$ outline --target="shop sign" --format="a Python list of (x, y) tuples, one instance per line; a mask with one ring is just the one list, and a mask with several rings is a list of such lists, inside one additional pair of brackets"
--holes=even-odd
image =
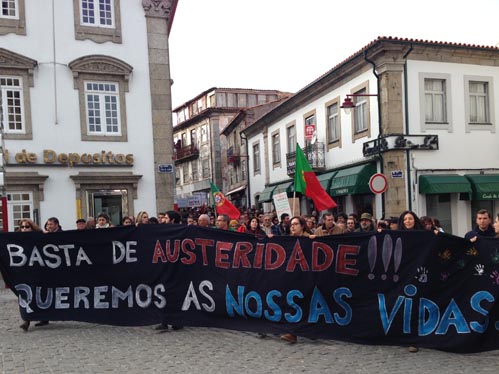
[(26, 151), (24, 148), (23, 150), (12, 155), (8, 150), (4, 150), (4, 160), (7, 165), (23, 164), (26, 165), (38, 165), (42, 164), (55, 165), (65, 165), (69, 166), (88, 165), (100, 166), (103, 165), (120, 165), (133, 166), (134, 158), (133, 154), (114, 153), (110, 151), (103, 150), (99, 153), (59, 153), (51, 149), (43, 150), (41, 157), (37, 153)]

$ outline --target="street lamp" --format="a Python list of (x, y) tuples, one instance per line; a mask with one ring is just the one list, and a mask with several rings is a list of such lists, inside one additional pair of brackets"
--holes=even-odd
[(356, 104), (353, 102), (352, 97), (361, 97), (378, 96), (378, 94), (347, 94), (345, 99), (340, 108), (344, 109), (349, 113), (351, 109), (355, 108)]

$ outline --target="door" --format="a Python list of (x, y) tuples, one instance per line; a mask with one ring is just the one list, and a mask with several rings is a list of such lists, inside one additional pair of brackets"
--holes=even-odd
[(100, 190), (98, 191), (88, 191), (88, 215), (96, 218), (101, 213), (105, 213), (110, 217), (112, 224), (116, 226), (121, 224), (122, 218), (129, 215), (128, 208), (128, 203), (127, 190)]

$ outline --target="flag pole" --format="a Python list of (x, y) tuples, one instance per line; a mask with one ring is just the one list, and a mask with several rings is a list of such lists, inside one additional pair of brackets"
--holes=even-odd
[(296, 216), (295, 215), (295, 209), (296, 189), (293, 193), (293, 202), (292, 217)]

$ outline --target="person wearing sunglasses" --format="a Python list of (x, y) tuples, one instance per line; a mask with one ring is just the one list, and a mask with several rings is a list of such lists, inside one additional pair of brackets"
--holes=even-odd
[[(38, 232), (42, 231), (36, 223), (29, 219), (21, 219), (18, 223), (18, 228), (16, 231), (25, 233), (38, 231)], [(25, 331), (29, 331), (28, 330), (30, 326), (30, 321), (23, 320), (23, 323), (19, 327)], [(37, 326), (39, 322), (38, 321)]]

